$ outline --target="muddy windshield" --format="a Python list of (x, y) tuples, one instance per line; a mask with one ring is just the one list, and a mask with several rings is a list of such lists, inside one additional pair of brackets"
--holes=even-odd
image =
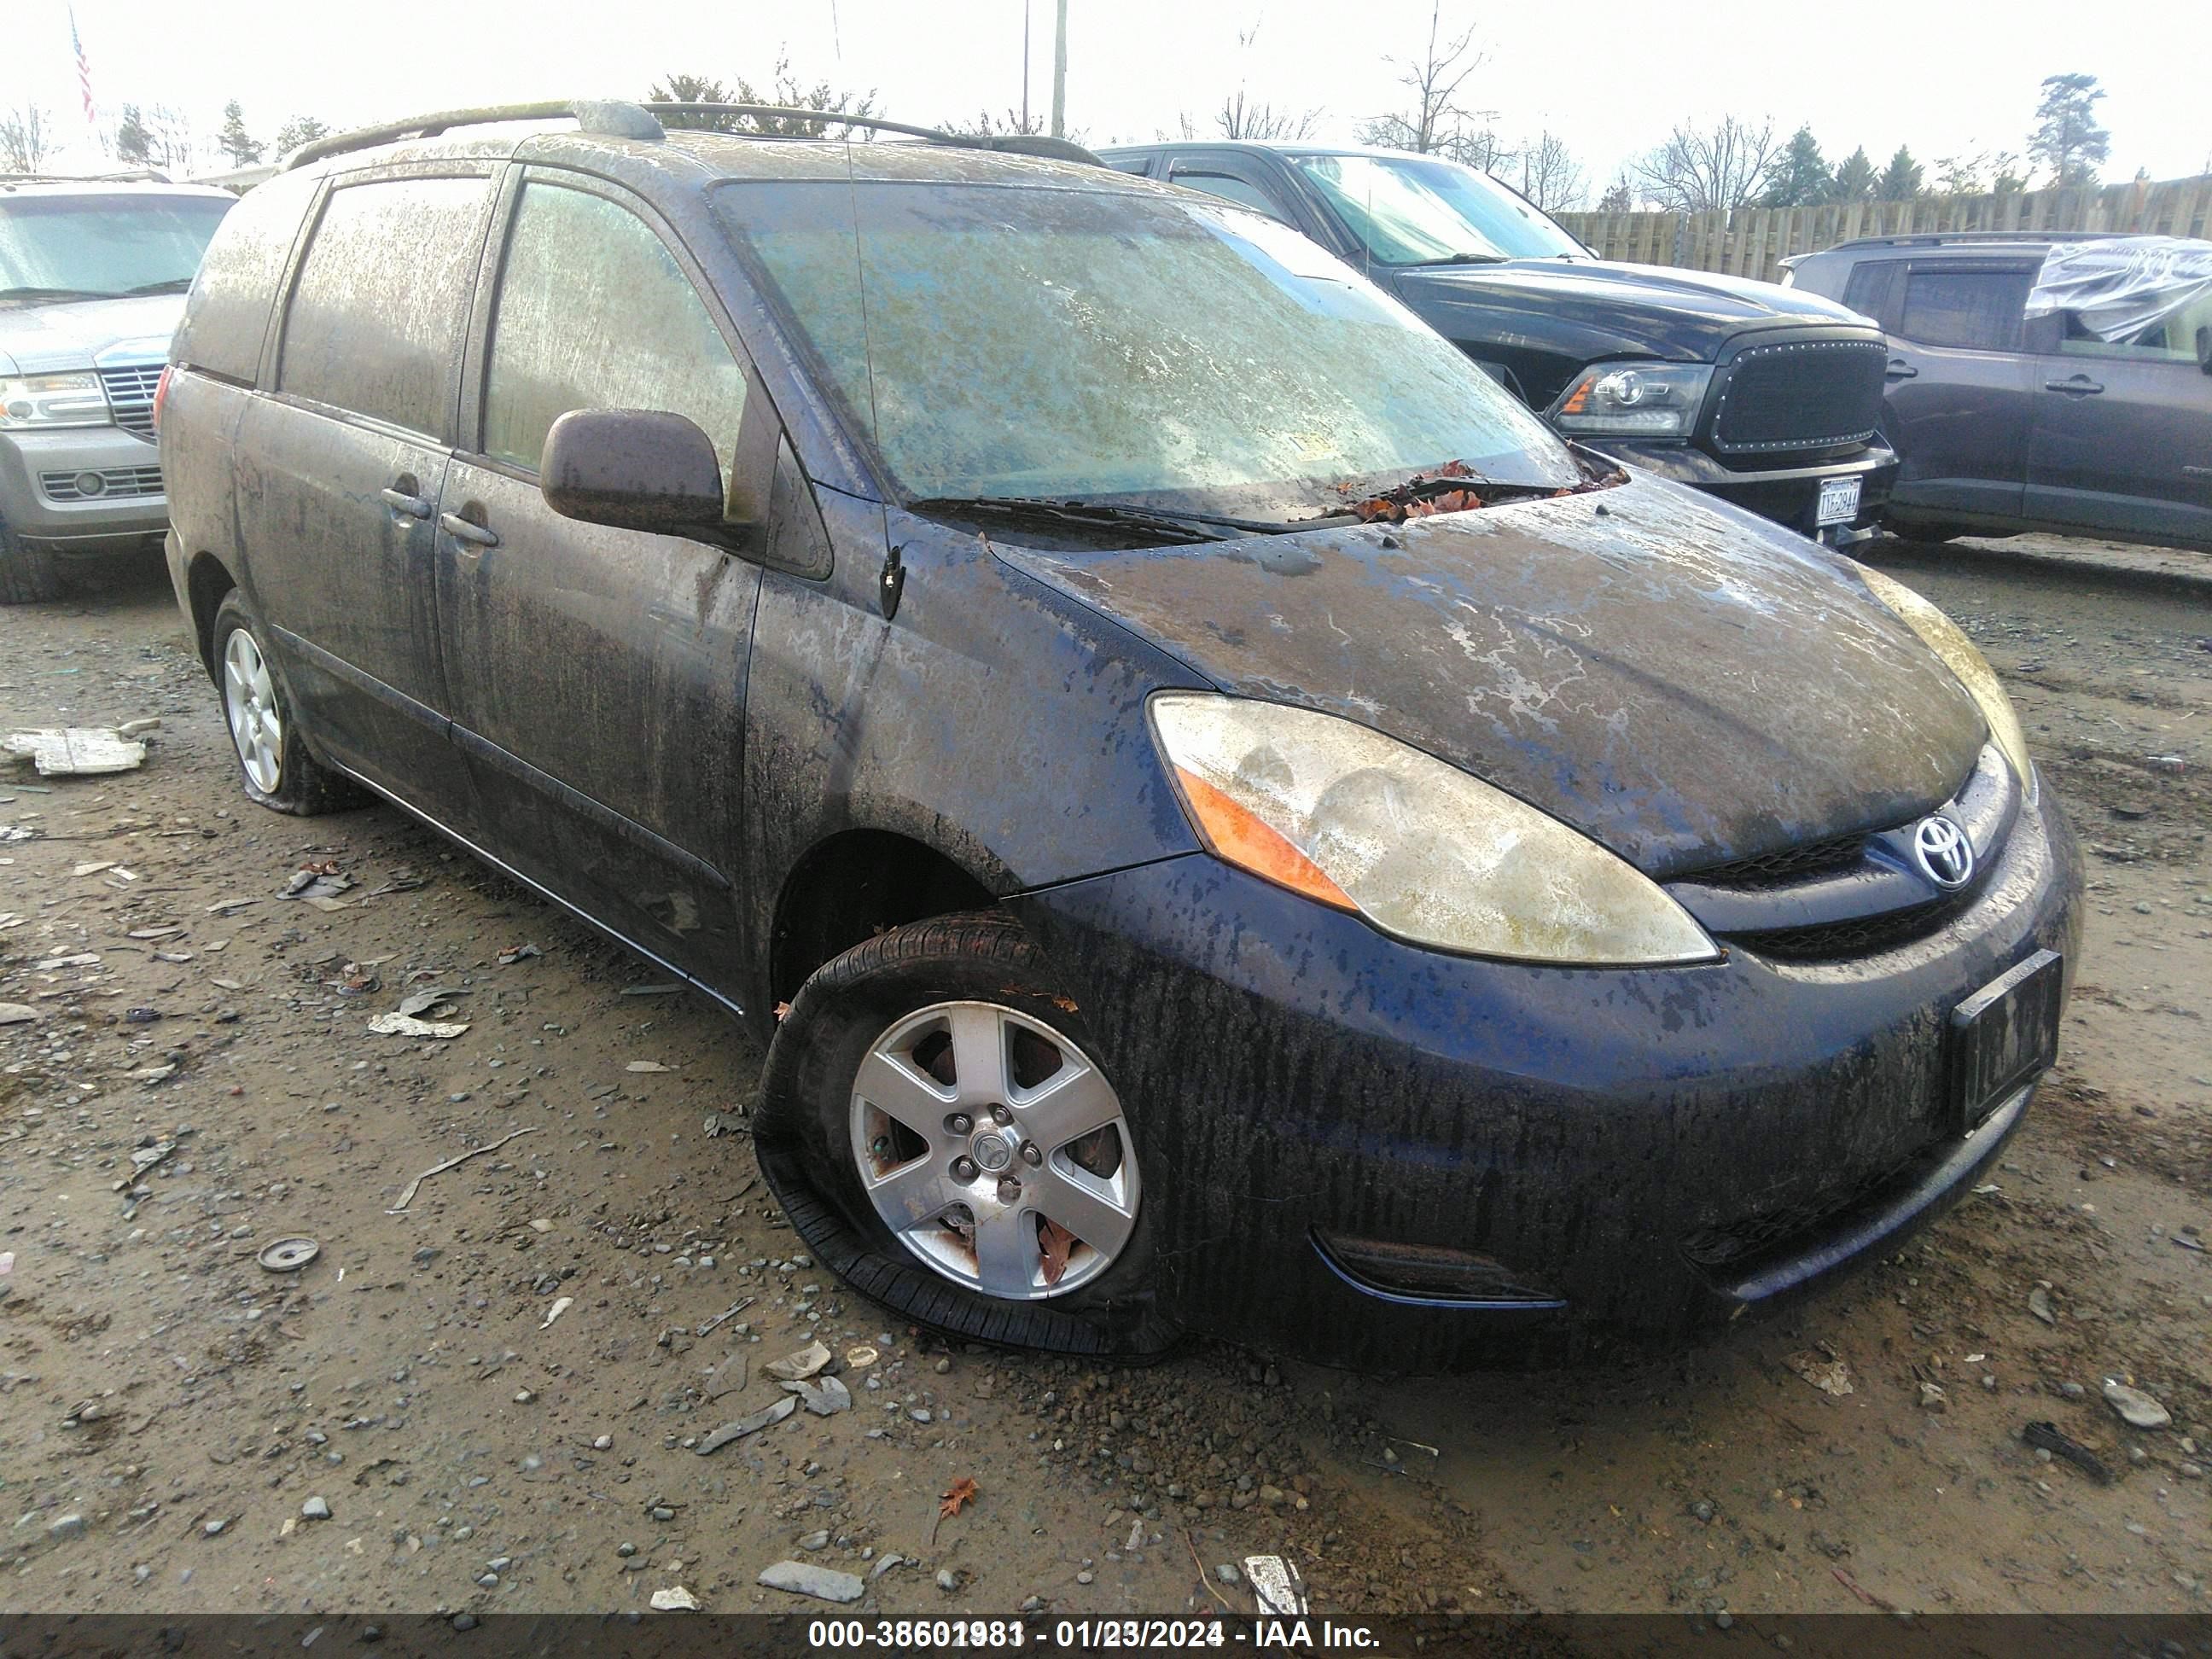
[(1457, 461), (1499, 483), (1564, 488), (1579, 481), (1574, 460), (1545, 426), (1449, 344), (1338, 260), (1297, 234), (1255, 214), (1162, 196), (1028, 188), (842, 182), (730, 185), (720, 192), (720, 210), (856, 434), (869, 438), (908, 498), (1042, 497), (1121, 501), (1294, 516), (1342, 507), (1339, 486)]
[(1469, 167), (1434, 156), (1321, 154), (1288, 157), (1355, 231), (1376, 262), (1396, 265), (1493, 259), (1587, 257), (1588, 252), (1533, 204)]

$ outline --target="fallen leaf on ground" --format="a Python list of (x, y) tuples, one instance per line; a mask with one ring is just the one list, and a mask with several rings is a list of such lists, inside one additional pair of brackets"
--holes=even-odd
[(939, 1513), (940, 1517), (957, 1516), (963, 1505), (975, 1500), (978, 1494), (975, 1482), (972, 1479), (963, 1477), (953, 1481), (949, 1490), (942, 1494)]

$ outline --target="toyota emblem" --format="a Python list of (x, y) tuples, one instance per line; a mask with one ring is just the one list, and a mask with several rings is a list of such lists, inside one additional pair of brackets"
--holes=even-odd
[(1965, 831), (1948, 819), (1937, 814), (1921, 820), (1913, 831), (1912, 850), (1921, 871), (1938, 886), (1948, 891), (1963, 886), (1972, 876), (1975, 865), (1974, 849)]

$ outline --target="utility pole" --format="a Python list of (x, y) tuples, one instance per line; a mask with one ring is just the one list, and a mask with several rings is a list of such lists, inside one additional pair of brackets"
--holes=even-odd
[(1023, 0), (1024, 21), (1022, 62), (1021, 128), (1025, 134), (1030, 129), (1030, 18), (1032, 0)]
[(1052, 105), (1052, 137), (1065, 137), (1065, 104), (1066, 60), (1067, 0), (1057, 0), (1057, 11)]

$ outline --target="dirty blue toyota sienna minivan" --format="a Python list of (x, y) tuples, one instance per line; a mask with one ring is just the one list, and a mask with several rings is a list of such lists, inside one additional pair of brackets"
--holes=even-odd
[(1267, 218), (1090, 164), (926, 131), (856, 143), (678, 130), (644, 106), (593, 104), (452, 114), (314, 143), (225, 221), (192, 292), (161, 397), (172, 573), (256, 800), (295, 813), (381, 795), (702, 989), (769, 1042), (756, 1147), (787, 1216), (820, 1259), (886, 1309), (967, 1339), (1137, 1358), (1197, 1329), (1327, 1359), (1449, 1364), (1503, 1333), (1683, 1332), (1774, 1302), (1899, 1240), (1996, 1158), (2052, 1060), (2077, 937), (2078, 855), (2002, 690), (1965, 634), (1910, 589), (1744, 511), (1568, 446), (1451, 345), (1328, 253)]

